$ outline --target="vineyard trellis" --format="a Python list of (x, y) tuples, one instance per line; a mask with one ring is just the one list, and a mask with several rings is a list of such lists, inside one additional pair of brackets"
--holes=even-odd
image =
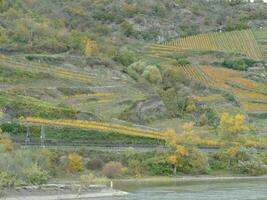
[(0, 59), (1, 63), (5, 64), (5, 67), (8, 67), (16, 69), (22, 69), (26, 71), (34, 71), (39, 72), (48, 73), (53, 76), (56, 76), (62, 78), (79, 81), (79, 82), (90, 83), (92, 82), (93, 77), (91, 74), (83, 73), (74, 70), (66, 69), (61, 67), (55, 66), (57, 67), (52, 68), (49, 66), (36, 63), (28, 62), (24, 60), (19, 59), (19, 60), (0, 55)]
[(107, 123), (97, 122), (95, 121), (77, 120), (57, 119), (53, 120), (41, 118), (28, 117), (24, 119), (19, 120), (23, 123), (35, 124), (53, 126), (59, 126), (86, 129), (92, 130), (96, 130), (102, 132), (111, 132), (125, 135), (141, 137), (145, 137), (157, 139), (165, 139), (164, 132), (138, 128), (127, 126), (117, 124)]
[(198, 81), (203, 83), (207, 85), (211, 85), (214, 81), (213, 79), (202, 71), (200, 67), (196, 66), (188, 65), (179, 65), (177, 66), (181, 73), (183, 74), (188, 78), (192, 80)]
[(216, 67), (208, 66), (198, 66), (202, 73), (206, 74), (205, 78), (206, 77), (212, 79), (212, 84), (210, 84), (200, 74), (196, 69), (198, 69), (189, 65), (183, 67), (184, 74), (190, 78), (203, 83), (211, 87), (218, 88), (231, 93), (235, 95), (239, 101), (244, 110), (248, 112), (257, 112), (261, 110), (264, 112), (267, 112), (267, 94), (263, 91), (266, 91), (266, 86), (263, 84), (255, 82), (255, 81), (243, 78), (243, 73), (230, 69)]
[[(117, 124), (113, 123), (107, 123), (92, 121), (81, 120), (55, 119), (53, 120), (49, 119), (30, 117), (25, 118), (21, 118), (20, 123), (28, 125), (34, 125), (58, 127), (63, 127), (76, 128), (88, 130), (94, 130), (105, 133), (111, 133), (120, 134), (128, 136), (140, 137), (156, 139), (161, 140), (165, 140), (169, 136), (167, 131), (156, 130), (151, 128), (147, 128), (143, 127), (144, 128), (134, 126)], [(210, 147), (214, 147), (214, 146), (218, 147), (222, 144), (219, 141), (206, 138), (200, 138), (185, 144), (188, 145), (192, 145), (192, 144), (200, 146)]]
[(261, 49), (253, 34), (252, 30), (248, 29), (246, 30), (226, 32), (222, 32), (208, 33), (185, 37), (161, 44), (157, 44), (148, 46), (147, 49), (152, 53), (165, 54), (169, 52), (182, 51), (190, 49), (202, 50), (219, 51), (229, 52), (236, 53), (241, 53), (246, 55), (251, 58), (259, 60), (264, 56)]

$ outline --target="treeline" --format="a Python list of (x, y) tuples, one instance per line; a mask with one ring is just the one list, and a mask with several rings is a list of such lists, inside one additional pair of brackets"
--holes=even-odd
[[(250, 22), (254, 20), (264, 20), (267, 15), (265, 11), (267, 4), (256, 4), (252, 7), (248, 7), (246, 3), (224, 3), (220, 1), (208, 1), (204, 0), (198, 1), (169, 0), (165, 1), (142, 1), (140, 0), (119, 2), (115, 1), (80, 0), (76, 1), (55, 1), (49, 0), (45, 1), (31, 0), (1, 0), (0, 5), (0, 49), (6, 51), (41, 52), (58, 53), (72, 50), (82, 52), (87, 44), (86, 39), (94, 41), (99, 45), (99, 51), (105, 55), (110, 56), (116, 52), (116, 48), (126, 43), (131, 44), (137, 41), (149, 41), (158, 42), (179, 36), (193, 35), (202, 32), (217, 31), (218, 27), (227, 31), (231, 30), (248, 28)], [(252, 26), (258, 26), (252, 22)]]

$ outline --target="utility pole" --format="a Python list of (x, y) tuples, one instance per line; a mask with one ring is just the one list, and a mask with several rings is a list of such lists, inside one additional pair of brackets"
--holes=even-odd
[(41, 134), (40, 138), (41, 142), (41, 147), (45, 148), (45, 132), (43, 124), (41, 127)]
[(26, 132), (25, 145), (26, 146), (30, 144), (30, 134), (29, 127), (27, 124)]

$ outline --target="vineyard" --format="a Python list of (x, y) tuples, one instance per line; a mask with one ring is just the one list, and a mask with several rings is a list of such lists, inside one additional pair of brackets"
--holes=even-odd
[[(260, 83), (247, 79), (243, 78), (243, 73), (229, 69), (215, 67), (209, 66), (200, 66), (201, 70), (209, 77), (211, 77), (213, 85), (207, 84), (206, 80), (201, 82), (211, 87), (217, 88), (231, 93), (236, 96), (244, 110), (248, 112), (257, 112), (261, 111), (263, 112), (267, 112), (267, 106), (266, 102), (267, 100), (267, 96), (264, 92), (267, 88), (264, 84)], [(194, 79), (198, 81), (204, 80), (204, 78), (195, 78), (194, 74), (193, 76), (189, 74), (190, 78)], [(261, 100), (263, 102), (257, 102)]]
[[(62, 127), (75, 128), (87, 130), (95, 130), (99, 132), (107, 133), (111, 133), (130, 136), (148, 138), (161, 140), (165, 140), (168, 135), (167, 134), (168, 131), (162, 131), (153, 128), (135, 125), (124, 125), (112, 123), (106, 123), (93, 121), (81, 120), (76, 120), (58, 119), (52, 120), (41, 118), (28, 117), (20, 119), (20, 123), (30, 125), (42, 125), (54, 127)], [(216, 140), (207, 138), (206, 137), (202, 138), (198, 136), (197, 137), (189, 141), (188, 140), (184, 141), (186, 145), (197, 145), (203, 147), (218, 147), (222, 145), (222, 143)], [(182, 142), (184, 135), (180, 137), (180, 142)]]
[(263, 50), (263, 54), (265, 62), (267, 59), (267, 28), (263, 28), (265, 29), (258, 29), (253, 31), (254, 34), (257, 41), (261, 46)]
[(28, 117), (29, 118), (21, 119), (22, 124), (23, 123), (34, 124), (43, 125), (54, 126), (67, 127), (84, 129), (95, 130), (106, 133), (112, 132), (113, 133), (121, 134), (130, 136), (145, 137), (159, 139), (165, 139), (164, 132), (138, 128), (116, 124), (108, 123), (103, 123), (94, 121), (76, 120), (52, 120), (40, 118), (36, 118)]
[(201, 82), (207, 85), (212, 85), (213, 81), (213, 79), (211, 78), (201, 70), (202, 69), (197, 66), (187, 65), (179, 65), (177, 66), (181, 73), (185, 75), (185, 76), (191, 80), (195, 80), (196, 81)]
[(64, 96), (63, 99), (67, 99), (80, 98), (87, 98), (102, 97), (109, 97), (114, 95), (115, 94), (110, 92), (102, 93), (104, 92), (100, 93), (99, 91), (99, 93), (83, 94), (77, 94), (70, 96)]
[(261, 59), (263, 57), (262, 52), (253, 34), (252, 30), (241, 30), (243, 31), (221, 32), (201, 34), (193, 36), (182, 38), (161, 44), (148, 46), (147, 49), (152, 53), (157, 55), (159, 54), (163, 55), (172, 52), (178, 51), (183, 51), (191, 49), (199, 50), (214, 51), (222, 51), (232, 53), (240, 53), (257, 60)]
[[(134, 86), (131, 82), (124, 78), (122, 74), (116, 72), (114, 76), (110, 71), (99, 68), (91, 70), (90, 73), (77, 65), (60, 66), (43, 63), (29, 61), (22, 56), (8, 56), (0, 55), (0, 69), (3, 69), (11, 74), (15, 74), (16, 80), (23, 80), (15, 82), (10, 78), (10, 82), (2, 81), (4, 83), (0, 86), (0, 90), (6, 92), (2, 97), (3, 100), (19, 106), (23, 110), (23, 105), (35, 112), (39, 107), (43, 110), (48, 109), (52, 112), (61, 111), (71, 111), (77, 113), (86, 113), (91, 114), (109, 119), (113, 117), (117, 117), (120, 113), (129, 108), (132, 105), (123, 105), (129, 102), (134, 102), (143, 100), (146, 98), (142, 91)], [(28, 77), (23, 78), (25, 73), (30, 73)], [(122, 79), (115, 77), (119, 75), (123, 77)], [(36, 77), (35, 79), (31, 79), (31, 76)], [(39, 116), (39, 114), (33, 116)], [(10, 104), (5, 104), (6, 106)]]
[(60, 67), (56, 66), (52, 67), (47, 65), (41, 65), (43, 64), (29, 62), (25, 60), (19, 59), (10, 58), (2, 55), (0, 55), (0, 61), (3, 66), (8, 67), (15, 69), (21, 69), (26, 71), (30, 71), (46, 73), (50, 74), (51, 76), (55, 76), (60, 78), (87, 83), (91, 83), (93, 78), (93, 76), (89, 74), (67, 69)]
[[(244, 110), (248, 112), (267, 112), (267, 93), (266, 95), (267, 88), (265, 84), (256, 82), (250, 79), (244, 78), (244, 73), (230, 69), (208, 66), (199, 66), (185, 65), (181, 65), (177, 67), (188, 79), (196, 81), (201, 83), (209, 87), (222, 90), (230, 93), (234, 95), (240, 103)], [(222, 99), (221, 95), (216, 94), (209, 96), (195, 96), (194, 99), (201, 102), (206, 102), (218, 101)]]

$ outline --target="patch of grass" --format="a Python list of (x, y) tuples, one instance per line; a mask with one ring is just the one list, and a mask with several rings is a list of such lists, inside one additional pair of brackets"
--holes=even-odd
[(34, 73), (20, 70), (16, 69), (17, 70), (13, 69), (7, 68), (1, 65), (0, 68), (1, 68), (0, 73), (0, 83), (9, 84), (19, 83), (23, 82), (27, 82), (35, 80), (37, 80), (42, 77), (40, 76), (42, 75)]

